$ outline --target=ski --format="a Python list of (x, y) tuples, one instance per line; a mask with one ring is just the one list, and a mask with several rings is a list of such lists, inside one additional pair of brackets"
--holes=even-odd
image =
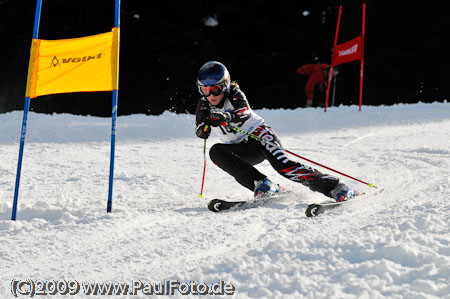
[(231, 209), (232, 208), (236, 208), (240, 207), (246, 203), (248, 202), (246, 201), (229, 201), (218, 199), (212, 199), (208, 204), (208, 209), (213, 212), (218, 212)]
[(317, 203), (309, 204), (305, 210), (305, 213), (307, 217), (314, 217), (323, 213), (329, 210), (331, 210), (347, 204), (350, 203), (355, 202), (355, 200), (364, 199), (374, 196), (383, 192), (384, 188), (374, 192), (373, 192), (369, 194), (362, 193), (359, 195), (355, 197), (345, 201), (341, 202), (333, 202)]
[(282, 192), (282, 193), (269, 196), (261, 198), (241, 201), (230, 201), (219, 199), (212, 199), (208, 204), (208, 209), (213, 212), (219, 212), (229, 210), (239, 210), (243, 209), (254, 208), (268, 204), (274, 200), (278, 200), (285, 197), (290, 192)]
[(344, 204), (351, 202), (351, 200), (346, 200), (348, 201), (338, 202), (333, 202), (317, 204), (309, 204), (305, 210), (305, 213), (307, 217), (314, 217), (327, 211), (333, 209), (337, 208)]

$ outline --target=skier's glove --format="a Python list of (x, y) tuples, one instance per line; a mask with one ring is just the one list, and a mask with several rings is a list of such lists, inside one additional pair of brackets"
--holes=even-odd
[(220, 126), (223, 123), (229, 123), (231, 120), (231, 114), (228, 112), (213, 112), (215, 113), (211, 113), (209, 120), (210, 125), (214, 127)]
[(207, 125), (203, 122), (197, 126), (196, 129), (196, 134), (199, 138), (206, 139), (208, 138), (211, 132), (211, 127)]

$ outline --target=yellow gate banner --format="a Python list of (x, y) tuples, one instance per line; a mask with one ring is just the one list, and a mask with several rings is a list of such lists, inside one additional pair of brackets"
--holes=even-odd
[(31, 49), (27, 85), (26, 96), (32, 98), (44, 95), (61, 93), (80, 92), (103, 91), (110, 91), (114, 89), (118, 89), (118, 75), (120, 28), (116, 27), (110, 32), (79, 38), (55, 40), (49, 40), (33, 39)]

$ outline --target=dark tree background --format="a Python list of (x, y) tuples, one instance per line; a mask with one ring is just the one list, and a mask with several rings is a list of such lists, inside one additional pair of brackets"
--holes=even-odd
[[(282, 0), (278, 1), (260, 0), (244, 1), (240, 0), (220, 1), (190, 0), (186, 1), (167, 0), (161, 1), (121, 0), (121, 36), (119, 115), (136, 113), (159, 114), (166, 110), (182, 113), (192, 112), (199, 97), (195, 83), (197, 71), (204, 62), (217, 59), (227, 66), (233, 79), (238, 80), (253, 108), (298, 108), (305, 104), (304, 87), (307, 79), (296, 73), (296, 69), (317, 57), (323, 62), (330, 63), (339, 5), (344, 5), (338, 44), (361, 35), (362, 17), (362, 1), (337, 0), (309, 1)], [(443, 101), (449, 97), (450, 18), (439, 1), (415, 1), (367, 0), (363, 103), (367, 105)], [(36, 0), (0, 0), (0, 113), (23, 109), (26, 80)], [(110, 31), (114, 21), (114, 0), (43, 0), (39, 38), (46, 39), (72, 38)], [(39, 97), (31, 101), (31, 110), (45, 113), (62, 112), (103, 116), (110, 116), (111, 92), (97, 92), (54, 95)], [(337, 81), (336, 104), (357, 104), (359, 92), (359, 61), (341, 65)], [(207, 26), (204, 21), (210, 17), (218, 21), (217, 26)]]

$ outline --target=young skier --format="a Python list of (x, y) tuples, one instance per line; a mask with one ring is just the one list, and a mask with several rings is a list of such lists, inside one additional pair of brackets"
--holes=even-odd
[[(240, 89), (236, 81), (231, 82), (228, 70), (221, 62), (211, 61), (204, 64), (198, 72), (197, 83), (199, 91), (202, 96), (196, 107), (196, 135), (200, 138), (207, 139), (211, 132), (211, 128), (216, 132), (223, 143), (217, 143), (210, 148), (210, 158), (218, 166), (231, 175), (243, 186), (254, 192), (255, 198), (267, 196), (281, 191), (279, 186), (271, 181), (253, 166), (267, 160), (278, 173), (286, 178), (304, 185), (315, 191), (319, 192), (340, 202), (355, 196), (360, 193), (351, 189), (339, 182), (339, 179), (322, 173), (314, 169), (289, 159), (281, 149), (281, 143), (277, 135), (272, 128), (265, 123), (263, 119), (251, 109), (244, 93)], [(258, 141), (232, 129), (233, 126), (260, 138), (264, 141)], [(264, 140), (273, 144), (265, 144)], [(274, 143), (280, 148), (273, 146)]]

